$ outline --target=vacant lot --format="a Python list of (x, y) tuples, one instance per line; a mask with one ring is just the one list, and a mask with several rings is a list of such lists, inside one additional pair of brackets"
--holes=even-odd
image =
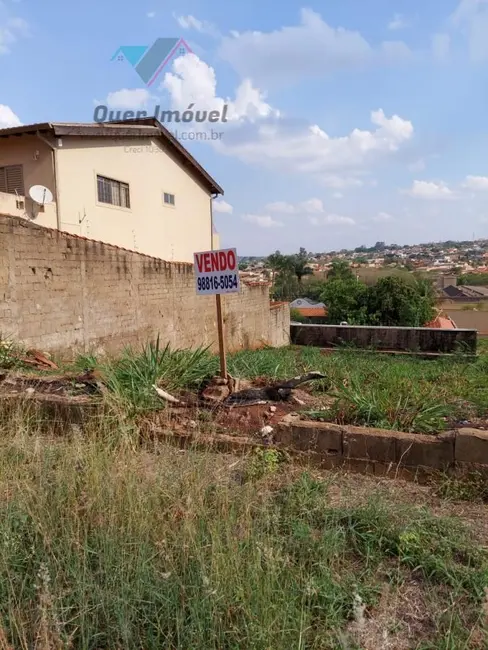
[[(87, 356), (77, 359), (71, 371), (92, 368), (105, 385), (103, 414), (95, 415), (86, 427), (43, 428), (25, 404), (4, 406), (0, 417), (0, 650), (121, 649), (289, 650), (486, 649), (488, 642), (488, 523), (486, 483), (479, 476), (467, 483), (444, 478), (433, 488), (296, 468), (278, 451), (264, 448), (244, 458), (191, 451), (178, 451), (142, 434), (138, 426), (148, 412), (165, 408), (151, 387), (156, 383), (174, 393), (197, 390), (218, 369), (218, 360), (206, 351), (172, 351), (156, 344), (104, 361)], [(314, 387), (314, 417), (436, 432), (457, 417), (485, 418), (488, 404), (487, 356), (468, 362), (461, 357), (432, 361), (341, 351), (325, 356), (318, 349), (288, 349), (237, 353), (228, 360), (231, 374), (264, 382), (319, 369), (328, 376)], [(212, 428), (212, 411), (195, 412), (194, 431)], [(3, 365), (17, 366), (15, 347), (4, 349)], [(59, 384), (76, 395), (84, 384)], [(439, 498), (475, 500), (463, 505)]]
[[(257, 380), (260, 384), (293, 377), (316, 369), (326, 375), (327, 379), (308, 385), (314, 396), (314, 408), (307, 411), (311, 418), (350, 424), (366, 425), (409, 432), (435, 433), (460, 424), (488, 428), (488, 345), (481, 341), (478, 359), (466, 359), (461, 354), (432, 360), (342, 349), (327, 354), (316, 348), (288, 348), (245, 351), (228, 357), (229, 372), (235, 377)], [(112, 399), (124, 413), (131, 415), (165, 407), (152, 387), (156, 383), (173, 394), (185, 390), (197, 391), (213, 375), (218, 374), (218, 358), (203, 349), (192, 351), (185, 350), (173, 351), (156, 343), (137, 350), (128, 350), (117, 358), (100, 360), (90, 356), (79, 357), (69, 371), (94, 369), (106, 386)]]
[(0, 456), (0, 647), (30, 649), (216, 649), (248, 650), (331, 649), (376, 650), (486, 648), (488, 562), (485, 551), (488, 519), (485, 505), (459, 506), (436, 498), (430, 489), (339, 474), (306, 472), (284, 463), (271, 451), (244, 458), (176, 450), (153, 441), (142, 446), (137, 430), (127, 421), (106, 417), (82, 436), (74, 430), (61, 439), (42, 438), (19, 411), (1, 424)]
[[(312, 384), (318, 405), (310, 413), (310, 417), (344, 423), (374, 426), (414, 432), (436, 433), (460, 422), (485, 427), (488, 414), (488, 357), (483, 346), (477, 360), (466, 360), (462, 355), (434, 360), (343, 350), (326, 355), (317, 348), (304, 348), (268, 349), (238, 353), (229, 357), (229, 371), (235, 377), (266, 381), (293, 377), (315, 369), (324, 373), (328, 379)], [(142, 410), (161, 407), (150, 385), (161, 379), (163, 387), (173, 391), (188, 388), (195, 389), (218, 370), (218, 360), (202, 350), (194, 352), (172, 352), (148, 345), (142, 352), (129, 352), (120, 358), (99, 367), (114, 395), (131, 408)], [(96, 360), (80, 359), (80, 365), (96, 364)]]

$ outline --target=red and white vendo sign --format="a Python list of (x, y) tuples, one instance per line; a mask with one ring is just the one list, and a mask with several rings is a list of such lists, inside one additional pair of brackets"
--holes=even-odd
[(209, 295), (233, 293), (238, 293), (240, 290), (240, 284), (236, 248), (214, 251), (210, 251), (195, 253), (194, 258), (196, 285), (196, 292), (200, 295)]

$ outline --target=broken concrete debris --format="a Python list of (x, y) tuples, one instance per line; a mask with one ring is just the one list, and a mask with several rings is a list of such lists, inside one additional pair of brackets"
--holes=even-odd
[(315, 380), (326, 379), (326, 375), (316, 371), (312, 371), (304, 375), (283, 382), (279, 382), (271, 385), (260, 388), (249, 388), (230, 395), (223, 403), (227, 406), (248, 406), (261, 403), (287, 401), (291, 398), (293, 389), (304, 383)]

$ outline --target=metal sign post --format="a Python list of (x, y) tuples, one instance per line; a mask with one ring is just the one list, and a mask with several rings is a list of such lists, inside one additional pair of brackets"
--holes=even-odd
[(218, 330), (219, 353), (220, 359), (220, 370), (222, 378), (227, 379), (227, 370), (226, 353), (224, 332), (224, 328), (222, 308), (221, 295), (216, 293), (217, 326)]
[(217, 322), (220, 365), (220, 371), (222, 378), (227, 379), (226, 351), (223, 312), (221, 294), (240, 293), (240, 282), (236, 249), (222, 249), (224, 250), (200, 252), (194, 254), (196, 289), (197, 295), (216, 295)]

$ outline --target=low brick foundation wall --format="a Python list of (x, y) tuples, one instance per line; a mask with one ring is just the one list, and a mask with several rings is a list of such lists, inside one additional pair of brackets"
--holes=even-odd
[(384, 476), (388, 474), (401, 477), (422, 479), (433, 472), (446, 471), (480, 471), (488, 476), (488, 431), (467, 428), (446, 432), (435, 436), (351, 426), (343, 426), (331, 423), (318, 423), (298, 420), (293, 423), (280, 423), (274, 433), (275, 443), (280, 447), (309, 453), (311, 460), (326, 468), (345, 466), (358, 471)]
[(477, 342), (477, 329), (447, 329), (425, 328), (390, 327), (349, 326), (329, 325), (291, 324), (291, 342), (298, 345), (328, 348), (349, 344), (362, 349), (371, 348), (382, 350), (389, 350), (434, 353), (452, 353), (459, 350), (471, 354), (476, 354)]

